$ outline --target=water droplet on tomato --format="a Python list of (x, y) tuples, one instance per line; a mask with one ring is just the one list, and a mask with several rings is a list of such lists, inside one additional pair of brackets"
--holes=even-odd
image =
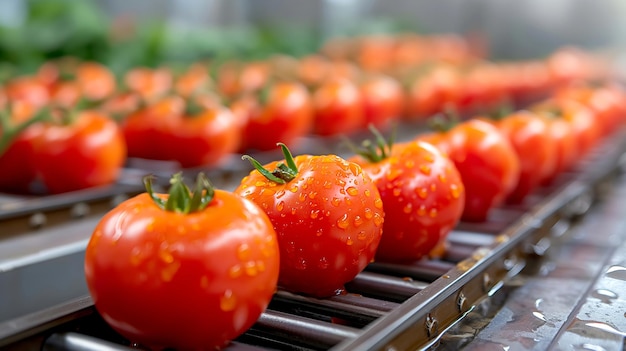
[(437, 217), (438, 213), (437, 209), (436, 208), (432, 208), (429, 212), (429, 216), (432, 218), (433, 218)]
[(318, 262), (318, 267), (321, 269), (327, 269), (329, 266), (329, 264), (327, 259), (324, 255), (323, 258), (322, 256)]
[(381, 199), (379, 198), (377, 198), (374, 203), (375, 207), (378, 209), (382, 209), (383, 207), (383, 203)]
[(267, 186), (267, 182), (263, 181), (259, 181), (261, 180), (255, 182), (255, 184), (256, 187), (263, 187)]
[(420, 188), (416, 189), (416, 192), (420, 199), (426, 199), (428, 196), (428, 190), (425, 188)]
[(359, 231), (357, 235), (357, 239), (361, 240), (365, 240), (367, 237), (367, 233), (364, 231)]
[(373, 216), (373, 211), (369, 208), (365, 208), (364, 211), (364, 215), (366, 219), (371, 219)]
[(131, 251), (130, 261), (132, 266), (138, 266), (144, 259), (144, 255), (142, 254), (142, 250), (138, 247), (134, 247)]
[(405, 163), (405, 167), (410, 169), (414, 167), (415, 165), (415, 164), (414, 160), (410, 159), (408, 159)]
[(221, 310), (226, 312), (234, 310), (236, 306), (236, 298), (233, 293), (230, 289), (227, 289), (224, 293), (222, 297), (220, 299), (220, 308)]
[(317, 192), (311, 191), (308, 195), (309, 199), (313, 199), (317, 196)]
[(259, 260), (257, 261), (256, 262), (256, 267), (259, 273), (260, 272), (264, 272), (266, 267), (264, 262), (260, 260)]
[(365, 189), (364, 192), (364, 194), (366, 197), (370, 197), (371, 195), (371, 191), (369, 189)]
[(340, 178), (342, 177), (337, 177), (335, 183), (338, 185), (343, 188), (344, 186), (345, 188), (346, 182), (342, 179)]
[(383, 219), (379, 213), (376, 213), (374, 217), (374, 222), (375, 226), (381, 226), (383, 223)]
[(402, 171), (399, 169), (391, 169), (386, 175), (386, 177), (388, 181), (392, 181), (402, 174)]
[(250, 246), (246, 243), (242, 243), (237, 249), (237, 256), (240, 260), (244, 261), (249, 259), (251, 252)]
[(315, 210), (311, 210), (310, 217), (311, 219), (315, 219), (319, 216), (320, 210), (318, 209), (313, 209)]
[(299, 190), (298, 186), (295, 185), (293, 186), (288, 190), (291, 191), (293, 193), (299, 192), (297, 191)]
[(455, 184), (451, 184), (450, 187), (451, 194), (454, 199), (458, 199), (460, 196), (460, 191), (459, 187)]
[(241, 276), (243, 272), (241, 265), (237, 264), (229, 268), (228, 275), (232, 278), (237, 278)]
[(339, 198), (335, 197), (333, 197), (331, 201), (331, 204), (336, 207), (338, 207), (340, 205), (341, 201)]
[(279, 199), (285, 195), (285, 191), (286, 190), (282, 189), (277, 192), (276, 191), (275, 198), (278, 199)]
[(428, 154), (424, 156), (424, 160), (431, 163), (434, 162), (434, 157), (432, 155)]
[(393, 192), (393, 196), (397, 197), (400, 196), (401, 192), (401, 189), (396, 187), (395, 189), (394, 187), (392, 194)]
[(248, 263), (247, 261), (244, 267), (245, 272), (247, 275), (252, 277), (257, 275), (258, 274), (258, 270), (256, 264), (257, 263), (253, 261), (249, 261)]
[(155, 221), (154, 219), (152, 220), (148, 223), (146, 227), (146, 231), (149, 232), (149, 233), (154, 231)]
[(306, 198), (306, 194), (302, 192), (298, 195), (298, 199), (300, 202), (304, 202)]
[(298, 257), (295, 261), (294, 268), (298, 270), (305, 270), (307, 265), (306, 260), (302, 257)]
[(431, 173), (431, 167), (430, 167), (426, 165), (420, 165), (419, 170), (420, 168), (420, 172), (427, 176), (429, 176)]
[(361, 174), (362, 170), (360, 166), (354, 163), (350, 163), (349, 166), (349, 168), (351, 172), (354, 176), (358, 176)]
[(172, 262), (162, 269), (161, 273), (161, 277), (164, 282), (170, 282), (173, 278), (177, 272), (180, 267), (180, 262)]
[(437, 188), (436, 184), (432, 183), (430, 186), (430, 190), (431, 192), (435, 192)]
[(438, 177), (439, 181), (443, 183), (446, 183), (447, 179), (445, 175), (441, 174), (439, 174)]
[(279, 210), (279, 212), (283, 211), (284, 207), (284, 203), (285, 202), (281, 201), (277, 203), (276, 208), (278, 212)]
[(294, 215), (297, 213), (297, 210), (294, 206), (291, 210), (291, 214)]
[(346, 190), (349, 195), (353, 196), (357, 196), (358, 194), (359, 193), (357, 188), (353, 187), (348, 187)]
[(325, 180), (323, 184), (323, 187), (326, 189), (330, 189), (332, 185), (332, 183), (330, 181), (326, 180)]
[(348, 220), (348, 215), (349, 214), (345, 213), (337, 220), (337, 226), (342, 229), (346, 229), (348, 226), (349, 225)]
[(163, 248), (159, 250), (158, 255), (161, 260), (166, 263), (172, 263), (174, 260), (174, 258), (170, 251), (167, 249), (163, 249)]
[(407, 203), (403, 208), (403, 212), (406, 214), (408, 214), (412, 212), (413, 208), (412, 209), (412, 205), (411, 203)]
[(356, 215), (353, 221), (354, 226), (358, 228), (359, 226), (363, 224), (364, 221), (362, 217), (358, 215)]
[(322, 236), (323, 232), (324, 231), (320, 228), (319, 227), (316, 231), (316, 236), (318, 236), (318, 237)]
[(353, 239), (352, 241), (351, 237), (348, 237), (346, 241), (346, 245), (350, 246), (353, 245)]
[(419, 216), (423, 216), (426, 215), (426, 209), (425, 205), (420, 205), (420, 206), (417, 211), (417, 212)]

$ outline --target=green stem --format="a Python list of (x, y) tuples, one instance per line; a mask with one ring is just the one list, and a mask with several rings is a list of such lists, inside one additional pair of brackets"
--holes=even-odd
[(285, 163), (281, 162), (277, 164), (276, 169), (270, 171), (267, 169), (251, 156), (247, 155), (242, 155), (242, 160), (248, 160), (256, 170), (269, 180), (279, 184), (284, 184), (292, 180), (299, 173), (293, 157), (286, 145), (282, 143), (277, 143), (281, 148), (285, 159)]
[(377, 129), (374, 125), (370, 124), (367, 126), (374, 136), (375, 142), (367, 139), (362, 142), (360, 147), (356, 146), (349, 139), (345, 140), (349, 148), (354, 152), (370, 162), (375, 163), (382, 161), (390, 156), (395, 139), (395, 128), (388, 141)]
[(428, 126), (433, 130), (439, 132), (447, 132), (455, 126), (460, 123), (460, 117), (458, 113), (454, 107), (448, 104), (444, 109), (444, 111), (435, 115), (430, 118), (428, 122)]
[(166, 201), (162, 199), (153, 192), (152, 183), (154, 176), (150, 175), (144, 177), (144, 184), (147, 192), (158, 207), (166, 211), (181, 213), (186, 214), (201, 211), (210, 204), (214, 197), (215, 191), (207, 176), (203, 173), (198, 174), (193, 192), (192, 193), (183, 180), (182, 173), (180, 172), (173, 175), (170, 181), (169, 195)]
[(15, 125), (11, 122), (10, 112), (12, 109), (10, 105), (5, 111), (0, 111), (0, 126), (1, 130), (0, 139), (0, 156), (3, 155), (16, 138), (26, 129), (31, 125), (48, 120), (50, 115), (48, 109), (44, 108), (40, 109), (34, 116), (19, 124)]

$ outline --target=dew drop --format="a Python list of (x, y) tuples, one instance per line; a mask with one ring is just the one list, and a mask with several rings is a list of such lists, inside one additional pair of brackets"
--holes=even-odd
[(323, 184), (323, 187), (326, 189), (330, 189), (332, 187), (332, 183), (330, 181), (326, 180), (325, 180)]
[(405, 167), (410, 169), (414, 167), (415, 165), (415, 164), (414, 160), (410, 159), (408, 159), (405, 163)]
[(299, 190), (298, 186), (295, 185), (293, 186), (290, 188), (289, 187), (289, 191), (291, 191), (293, 193), (299, 192), (297, 191)]
[(354, 163), (350, 163), (349, 165), (349, 169), (351, 173), (355, 176), (359, 176), (361, 174), (362, 170), (362, 168), (358, 165)]
[(434, 157), (431, 155), (429, 154), (424, 156), (424, 160), (431, 163), (434, 162)]
[(232, 278), (237, 278), (241, 276), (243, 272), (241, 265), (237, 264), (229, 268), (228, 275)]
[(348, 215), (349, 214), (345, 213), (337, 220), (337, 226), (342, 229), (346, 229), (348, 226), (349, 225), (348, 220)]
[(221, 310), (226, 312), (234, 310), (236, 306), (236, 299), (233, 293), (230, 289), (229, 289), (224, 292), (224, 293), (220, 299), (220, 308)]
[(439, 181), (443, 183), (446, 183), (447, 179), (445, 175), (443, 174), (439, 174), (438, 177)]
[(373, 211), (369, 208), (365, 208), (364, 211), (364, 215), (366, 219), (371, 219), (373, 216)]
[(311, 191), (308, 195), (309, 199), (313, 199), (317, 196), (317, 192)]
[(346, 241), (346, 245), (350, 246), (353, 245), (354, 242), (353, 241), (349, 236)]
[(161, 271), (161, 279), (165, 282), (170, 282), (173, 278), (177, 272), (180, 267), (180, 262), (173, 262), (169, 264)]
[(297, 210), (294, 206), (291, 210), (291, 214), (294, 215), (297, 213)]
[(323, 233), (323, 230), (320, 228), (319, 227), (316, 231), (316, 235), (317, 237), (321, 237)]
[(255, 184), (256, 187), (263, 187), (267, 185), (267, 182), (263, 181), (256, 181)]
[(378, 209), (382, 209), (383, 207), (383, 203), (381, 199), (379, 198), (377, 198), (374, 203), (374, 206)]
[(374, 217), (374, 222), (375, 226), (379, 226), (382, 225), (383, 222), (383, 218), (379, 215), (381, 214), (376, 213)]
[(283, 189), (279, 190), (275, 195), (275, 198), (278, 199), (282, 198), (285, 194), (285, 190)]
[(170, 263), (174, 262), (174, 258), (170, 251), (166, 249), (160, 249), (158, 253), (159, 258), (164, 262), (166, 263)]
[(294, 266), (295, 269), (300, 270), (305, 270), (307, 265), (306, 260), (302, 257), (300, 257), (296, 259)]
[(421, 216), (425, 216), (426, 214), (426, 209), (425, 205), (420, 205), (420, 206), (417, 211), (418, 215)]
[(420, 165), (419, 169), (422, 174), (429, 176), (431, 173), (431, 167), (426, 165)]
[(399, 177), (402, 173), (401, 170), (397, 169), (392, 169), (387, 173), (386, 177), (388, 181), (392, 181)]
[(426, 199), (428, 196), (428, 190), (425, 188), (417, 188), (416, 191), (418, 196), (422, 199)]
[(612, 291), (604, 289), (597, 289), (591, 293), (591, 297), (592, 296), (601, 300), (602, 302), (607, 303), (611, 303), (611, 300), (619, 298), (618, 297), (618, 295)]
[(364, 221), (362, 217), (358, 215), (356, 215), (353, 221), (354, 226), (358, 228), (359, 226), (363, 224)]
[(348, 187), (346, 190), (349, 195), (354, 196), (358, 195), (358, 189), (357, 189), (354, 187)]
[(366, 197), (370, 197), (371, 195), (371, 191), (368, 189), (366, 189), (365, 188), (364, 193)]
[(244, 261), (249, 259), (251, 252), (250, 246), (248, 244), (244, 243), (243, 242), (237, 249), (237, 255), (238, 259)]
[(357, 235), (357, 239), (361, 240), (365, 240), (367, 237), (367, 233), (364, 231), (359, 231)]
[(313, 219), (314, 219), (318, 218), (320, 211), (319, 209), (314, 209), (312, 210), (311, 210), (310, 214), (310, 218)]
[(435, 192), (437, 188), (436, 184), (432, 183), (430, 186), (430, 190), (431, 192)]
[(626, 267), (621, 266), (617, 265), (613, 265), (607, 270), (606, 275), (608, 277), (621, 280), (626, 280)]
[(258, 270), (256, 264), (256, 262), (252, 261), (250, 261), (246, 262), (244, 269), (247, 276), (253, 277), (257, 275), (258, 274)]
[(324, 255), (323, 258), (322, 256), (318, 262), (318, 267), (321, 269), (327, 269), (329, 267), (329, 263), (326, 257)]
[(429, 216), (432, 218), (433, 218), (437, 217), (438, 213), (437, 209), (436, 208), (432, 208), (429, 212)]
[(450, 187), (451, 194), (454, 199), (458, 199), (460, 196), (460, 190), (457, 184), (451, 184)]
[(283, 211), (284, 207), (284, 202), (282, 201), (280, 201), (277, 205), (276, 207), (279, 212)]
[(407, 203), (403, 208), (403, 212), (406, 214), (407, 214), (411, 213), (413, 208), (411, 203)]
[(336, 207), (337, 207), (341, 204), (341, 200), (339, 198), (335, 197), (333, 197), (331, 201), (331, 204)]
[(394, 188), (392, 192), (394, 194), (392, 195), (396, 197), (400, 196), (401, 192), (401, 189), (399, 188)]
[(343, 188), (344, 186), (345, 188), (346, 183), (343, 179), (339, 178), (337, 178), (335, 182), (336, 182), (336, 184)]
[(133, 266), (138, 266), (144, 259), (141, 249), (138, 247), (134, 247), (131, 251), (130, 261)]

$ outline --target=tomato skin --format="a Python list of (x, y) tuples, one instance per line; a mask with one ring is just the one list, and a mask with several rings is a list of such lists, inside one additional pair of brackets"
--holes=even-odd
[(520, 161), (520, 176), (517, 185), (511, 194), (509, 195), (508, 200), (514, 203), (519, 203), (538, 186), (553, 175), (557, 166), (557, 148), (556, 143), (550, 132), (548, 122), (532, 112), (526, 111), (519, 111), (505, 117), (496, 123), (497, 127), (508, 139), (515, 150)]
[(516, 187), (520, 174), (520, 162), (512, 145), (494, 125), (479, 119), (471, 119), (456, 126), (443, 135), (426, 136), (418, 137), (418, 139), (432, 142), (452, 159), (460, 174), (466, 191), (465, 203), (462, 220), (466, 221), (477, 222), (485, 221), (491, 209), (503, 203), (506, 198)]
[(441, 111), (447, 106), (457, 106), (459, 102), (460, 96), (461, 79), (459, 74), (453, 68), (446, 66), (436, 67), (436, 68), (412, 81), (409, 90), (408, 105), (409, 115), (406, 117), (411, 120), (427, 118)]
[(229, 192), (215, 189), (215, 197), (208, 207), (199, 212), (187, 214), (165, 211), (156, 206), (148, 194), (141, 194), (124, 202), (104, 216), (95, 229), (87, 247), (85, 257), (85, 271), (88, 288), (98, 311), (113, 328), (131, 341), (157, 349), (168, 347), (179, 349), (213, 349), (223, 346), (249, 328), (266, 308), (275, 291), (278, 275), (279, 259), (276, 235), (266, 215), (252, 203)]
[(362, 165), (364, 170), (374, 181), (381, 195), (385, 216), (383, 227), (383, 234), (376, 255), (376, 261), (394, 262), (413, 261), (428, 255), (439, 244), (445, 241), (448, 234), (458, 223), (462, 214), (465, 200), (465, 190), (459, 173), (451, 160), (431, 144), (419, 141), (394, 145), (391, 155), (382, 161), (373, 163), (356, 156), (353, 160)]
[(313, 93), (313, 100), (315, 117), (314, 128), (314, 133), (324, 136), (328, 136), (342, 134), (349, 134), (357, 131), (363, 127), (365, 115), (363, 109), (361, 96), (356, 84), (344, 78), (338, 78), (336, 79), (330, 79), (322, 83)]
[(46, 124), (43, 131), (34, 142), (35, 147), (34, 160), (37, 171), (48, 191), (52, 193), (60, 193), (108, 184), (116, 181), (126, 160), (127, 150), (121, 131), (116, 123), (106, 115), (93, 111), (84, 111), (79, 113), (74, 122), (68, 125)]
[(156, 69), (152, 69), (144, 67), (138, 67), (127, 72), (124, 76), (124, 82), (130, 91), (140, 94), (141, 98), (147, 101), (153, 101), (164, 96), (172, 87), (174, 79), (172, 74), (169, 70), (162, 68)]
[[(267, 213), (277, 233), (281, 259), (278, 285), (289, 291), (321, 297), (333, 295), (365, 268), (373, 258), (380, 240), (384, 218), (383, 205), (377, 188), (360, 166), (334, 155), (315, 156), (301, 155), (294, 158), (299, 171), (295, 178), (283, 185), (268, 180), (256, 170), (243, 178), (235, 193), (253, 201)], [(274, 170), (279, 161), (266, 164), (265, 169)]]
[[(267, 103), (263, 103), (257, 99), (252, 98), (247, 104), (248, 117), (244, 132), (243, 149), (253, 149), (265, 151), (275, 149), (278, 141), (289, 145), (296, 145), (299, 139), (307, 135), (312, 129), (314, 121), (311, 99), (307, 90), (300, 83), (280, 82), (269, 87)], [(247, 102), (238, 102), (245, 104)]]
[(365, 80), (360, 86), (365, 116), (363, 129), (367, 128), (370, 124), (380, 130), (384, 130), (390, 128), (393, 121), (399, 120), (404, 110), (405, 99), (403, 90), (399, 82), (390, 77), (382, 75), (373, 76)]

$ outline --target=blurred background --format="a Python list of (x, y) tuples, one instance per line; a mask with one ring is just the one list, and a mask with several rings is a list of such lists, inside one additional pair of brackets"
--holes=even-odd
[(561, 45), (573, 45), (588, 49), (605, 49), (620, 50), (626, 46), (626, 2), (619, 0), (590, 1), (578, 0), (529, 0), (525, 1), (499, 0), (280, 0), (158, 0), (148, 1), (110, 0), (71, 1), (63, 0), (2, 0), (0, 4), (0, 61), (5, 69), (31, 70), (45, 58), (73, 55), (102, 61), (117, 71), (133, 65), (152, 65), (172, 61), (187, 61), (199, 58), (222, 56), (260, 57), (276, 51), (297, 56), (316, 50), (324, 40), (333, 36), (372, 33), (392, 33), (408, 31), (420, 33), (459, 33), (488, 41), (489, 58), (496, 59), (541, 58)]

